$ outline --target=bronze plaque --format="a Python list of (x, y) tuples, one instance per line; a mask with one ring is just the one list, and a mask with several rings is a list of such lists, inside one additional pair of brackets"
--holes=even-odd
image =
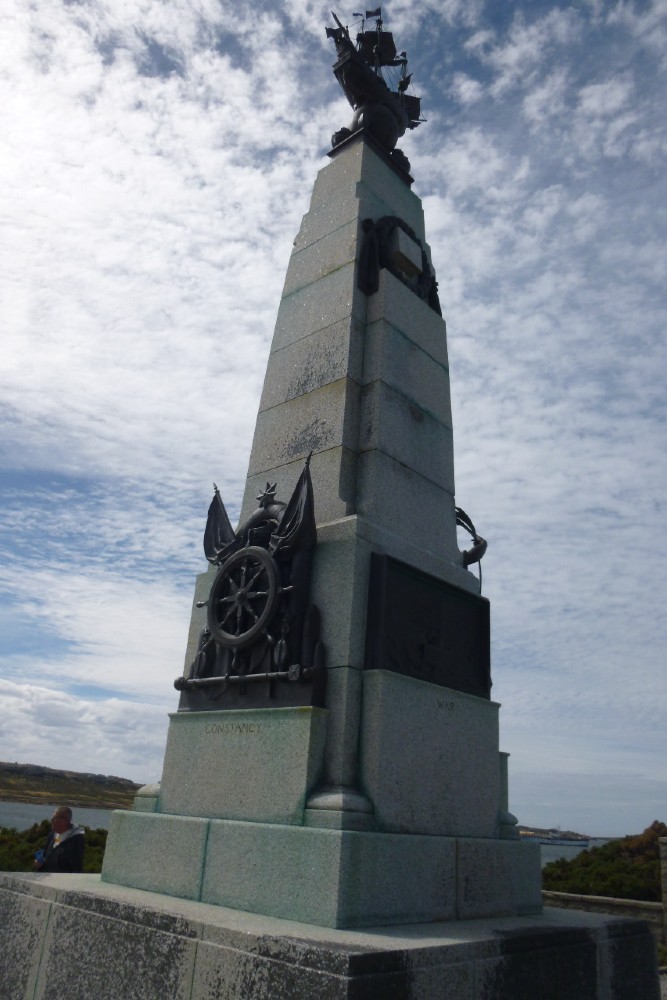
[(370, 575), (366, 640), (366, 668), (371, 669), (386, 669), (455, 690), (486, 698), (490, 698), (490, 605), (487, 599), (441, 581), (388, 556), (372, 554)]

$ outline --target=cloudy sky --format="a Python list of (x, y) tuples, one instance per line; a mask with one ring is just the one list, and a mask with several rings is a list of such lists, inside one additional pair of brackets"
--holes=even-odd
[[(6, 0), (0, 42), (0, 403), (1, 437), (0, 602), (0, 759), (122, 775), (144, 782), (159, 779), (169, 712), (178, 704), (172, 681), (182, 668), (194, 577), (205, 565), (200, 542), (213, 479), (219, 484), (232, 518), (238, 512), (266, 360), (290, 249), (334, 130), (349, 123), (350, 111), (330, 71), (335, 51), (324, 35), (330, 4), (302, 0), (233, 4), (225, 0)], [(494, 697), (501, 702), (502, 747), (511, 753), (511, 807), (524, 823), (609, 835), (632, 833), (667, 815), (666, 506), (665, 304), (667, 0), (486, 0), (389, 0), (384, 18), (408, 53), (427, 122), (403, 141), (422, 200), (449, 335), (456, 453), (457, 499), (491, 543), (484, 564), (484, 592), (492, 601)]]

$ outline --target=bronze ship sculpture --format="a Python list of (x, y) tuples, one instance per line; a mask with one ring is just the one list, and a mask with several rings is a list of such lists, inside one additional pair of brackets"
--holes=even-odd
[[(334, 74), (354, 112), (350, 127), (338, 130), (332, 137), (332, 146), (336, 147), (360, 129), (366, 130), (383, 148), (401, 168), (407, 171), (410, 165), (404, 154), (395, 148), (398, 141), (408, 129), (414, 129), (424, 120), (421, 116), (421, 98), (407, 92), (412, 80), (407, 70), (408, 61), (405, 51), (397, 52), (392, 32), (384, 30), (380, 7), (363, 15), (356, 13), (352, 16), (361, 18), (361, 29), (356, 36), (356, 44), (352, 41), (349, 28), (332, 12), (337, 27), (326, 27), (326, 36), (334, 40), (338, 59), (333, 66)], [(366, 21), (375, 18), (375, 26), (369, 31), (366, 27)]]

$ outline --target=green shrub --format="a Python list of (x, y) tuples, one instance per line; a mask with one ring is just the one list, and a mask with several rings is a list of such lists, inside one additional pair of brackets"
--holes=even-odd
[[(23, 831), (18, 831), (13, 828), (0, 827), (0, 871), (32, 871), (34, 867), (34, 856), (36, 851), (44, 846), (51, 827), (49, 820), (44, 820)], [(86, 834), (85, 839), (84, 872), (96, 873), (101, 871), (108, 830), (84, 827)]]
[(648, 901), (661, 901), (661, 872), (659, 848), (659, 838), (667, 836), (667, 824), (656, 821), (640, 835), (626, 837), (583, 852), (570, 860), (560, 859), (546, 865), (543, 870), (543, 888), (550, 891)]

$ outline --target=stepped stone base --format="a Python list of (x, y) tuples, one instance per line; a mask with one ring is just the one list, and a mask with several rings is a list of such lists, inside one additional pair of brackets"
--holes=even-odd
[(102, 883), (97, 875), (27, 875), (0, 874), (0, 996), (5, 1000), (91, 1000), (158, 1000), (379, 1000), (659, 1000), (659, 989), (654, 942), (645, 922), (548, 909), (542, 915), (347, 931), (326, 929)]
[(356, 927), (532, 913), (541, 909), (541, 891), (534, 871), (539, 871), (538, 845), (509, 840), (380, 833), (116, 811), (112, 818), (102, 877), (106, 882), (332, 928)]

